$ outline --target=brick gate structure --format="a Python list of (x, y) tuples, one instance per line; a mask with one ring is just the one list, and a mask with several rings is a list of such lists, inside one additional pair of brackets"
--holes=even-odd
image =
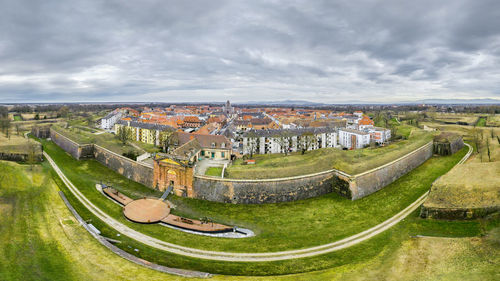
[(154, 162), (154, 179), (153, 183), (155, 188), (161, 191), (165, 191), (172, 184), (174, 193), (178, 196), (193, 197), (193, 175), (194, 165), (190, 162), (177, 159), (167, 156), (157, 156)]

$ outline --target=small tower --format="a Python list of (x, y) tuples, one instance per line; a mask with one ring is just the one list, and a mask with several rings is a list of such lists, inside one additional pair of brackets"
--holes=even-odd
[(233, 109), (232, 108), (229, 100), (227, 100), (225, 105), (224, 108), (224, 112), (227, 114), (233, 113)]

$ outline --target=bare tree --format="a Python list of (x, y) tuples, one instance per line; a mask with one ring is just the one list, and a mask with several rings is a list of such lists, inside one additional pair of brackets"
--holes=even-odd
[(286, 130), (282, 130), (272, 137), (276, 140), (276, 141), (280, 147), (281, 152), (287, 155), (290, 147), (291, 145), (291, 140), (292, 136), (290, 132)]
[(37, 162), (37, 158), (38, 144), (32, 141), (29, 141), (27, 145), (27, 162), (30, 166), (30, 169), (32, 172), (34, 164), (38, 163)]
[(131, 139), (131, 129), (125, 126), (119, 126), (116, 133), (116, 137), (124, 144), (126, 144), (129, 139)]
[(250, 158), (253, 158), (253, 154), (256, 152), (257, 148), (258, 137), (256, 133), (252, 131), (250, 131), (246, 133), (247, 140), (247, 144), (249, 148)]
[(391, 134), (391, 140), (395, 140), (397, 136), (398, 128), (397, 126), (393, 124), (393, 125), (390, 126)]
[(62, 106), (58, 111), (58, 115), (61, 117), (66, 118), (68, 116), (69, 112), (69, 108), (66, 106)]
[(178, 139), (177, 134), (171, 133), (173, 132), (169, 132), (163, 131), (165, 132), (160, 132), (160, 144), (163, 150), (163, 152), (168, 153), (169, 153), (171, 148), (178, 142)]
[(313, 133), (308, 132), (304, 132), (300, 137), (299, 145), (302, 155), (312, 147), (315, 141), (315, 137)]
[(491, 162), (491, 156), (490, 147), (490, 143), (489, 138), (486, 138), (487, 153), (489, 162)]
[(91, 115), (89, 115), (86, 117), (86, 121), (88, 126), (92, 126), (93, 124), (93, 119)]
[(475, 129), (472, 129), (473, 137), (473, 141), (476, 147), (476, 153), (480, 154), (480, 147), (479, 130), (477, 128), (473, 128)]

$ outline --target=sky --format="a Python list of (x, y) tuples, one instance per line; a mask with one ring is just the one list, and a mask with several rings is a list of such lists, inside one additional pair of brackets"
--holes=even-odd
[(228, 100), (234, 102), (296, 100), (330, 103), (353, 102), (394, 102), (436, 98), (444, 99), (500, 98), (500, 0), (338, 1), (221, 1), (217, 0), (197, 1), (156, 1), (74, 0), (70, 1), (36, 0), (2, 0), (0, 12), (0, 102), (218, 102)]

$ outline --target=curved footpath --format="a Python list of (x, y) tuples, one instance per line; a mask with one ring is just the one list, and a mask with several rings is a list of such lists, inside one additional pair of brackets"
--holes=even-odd
[[(44, 151), (44, 155), (62, 180), (75, 197), (96, 216), (117, 231), (142, 243), (161, 250), (181, 255), (196, 258), (222, 261), (237, 262), (261, 262), (293, 259), (309, 257), (323, 254), (347, 248), (362, 242), (388, 229), (398, 223), (405, 218), (420, 206), (424, 201), (429, 192), (425, 193), (414, 202), (397, 214), (389, 219), (371, 228), (362, 232), (335, 242), (313, 247), (302, 249), (286, 251), (262, 253), (245, 253), (225, 252), (202, 250), (178, 245), (166, 242), (149, 236), (135, 230), (119, 222), (102, 211), (86, 198), (67, 178), (48, 154)], [(462, 164), (472, 154), (472, 148), (469, 144), (465, 144), (470, 148), (468, 152), (457, 164)]]

